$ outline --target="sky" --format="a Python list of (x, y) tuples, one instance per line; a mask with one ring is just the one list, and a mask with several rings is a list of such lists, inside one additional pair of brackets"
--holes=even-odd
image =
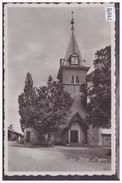
[(76, 39), (78, 43), (81, 52), (82, 58), (86, 60), (86, 65), (91, 66), (93, 62), (95, 55), (94, 57), (96, 51), (107, 46), (111, 44), (110, 33), (110, 23), (105, 23), (104, 7), (91, 7), (71, 6), (65, 5), (65, 7), (61, 7), (60, 5), (56, 5), (44, 7), (39, 5), (36, 7), (31, 6), (11, 7), (7, 8), (6, 30), (6, 34), (8, 42), (4, 42), (7, 49), (7, 58), (5, 61), (7, 64), (8, 68), (6, 77), (8, 82), (8, 105), (7, 114), (9, 119), (8, 124), (13, 124), (13, 128), (19, 132), (21, 132), (20, 125), (20, 117), (18, 111), (18, 97), (23, 91), (25, 81), (26, 73), (30, 72), (32, 76), (34, 84), (37, 87), (45, 84), (50, 74), (55, 78), (56, 78), (59, 67), (60, 58), (64, 58), (68, 44), (70, 40), (71, 32), (71, 12), (74, 11), (74, 19), (75, 23), (74, 28)]

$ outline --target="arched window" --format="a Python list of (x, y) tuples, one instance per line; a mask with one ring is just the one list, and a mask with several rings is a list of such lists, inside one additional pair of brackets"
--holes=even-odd
[(80, 77), (76, 76), (76, 83), (79, 83), (79, 78)]
[(74, 76), (72, 76), (71, 79), (71, 83), (74, 83)]

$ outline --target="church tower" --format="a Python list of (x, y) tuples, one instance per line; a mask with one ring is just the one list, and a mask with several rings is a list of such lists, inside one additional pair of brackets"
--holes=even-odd
[(63, 83), (65, 91), (66, 91), (71, 94), (71, 97), (74, 97), (78, 95), (79, 93), (79, 89), (81, 84), (85, 82), (85, 80), (86, 74), (89, 68), (89, 67), (84, 66), (84, 61), (83, 59), (77, 43), (75, 36), (74, 29), (74, 24), (73, 13), (72, 11), (71, 29), (71, 36), (69, 44), (66, 51), (65, 58), (66, 59), (60, 59), (60, 68), (58, 74), (58, 79)]
[(81, 84), (85, 82), (85, 78), (88, 70), (90, 68), (84, 65), (84, 61), (83, 59), (76, 40), (75, 36), (74, 27), (74, 22), (73, 13), (72, 11), (71, 28), (71, 36), (69, 44), (66, 51), (65, 58), (66, 59), (60, 59), (60, 66), (57, 78), (61, 81), (64, 87), (64, 90), (68, 92), (74, 100), (71, 110), (70, 116), (68, 118), (68, 122), (66, 130), (64, 130), (63, 141), (65, 143), (72, 144), (72, 143), (84, 145), (87, 143), (87, 131), (88, 127), (86, 123), (85, 122), (86, 112), (80, 101), (80, 95), (81, 97), (80, 88)]

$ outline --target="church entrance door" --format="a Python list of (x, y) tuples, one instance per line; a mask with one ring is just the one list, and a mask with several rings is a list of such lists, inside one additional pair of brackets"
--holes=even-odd
[(70, 136), (71, 142), (72, 143), (78, 143), (78, 131), (76, 130), (71, 130)]

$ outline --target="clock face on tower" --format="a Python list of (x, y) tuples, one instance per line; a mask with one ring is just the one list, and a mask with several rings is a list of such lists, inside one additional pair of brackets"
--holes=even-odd
[(74, 65), (78, 65), (78, 55), (74, 54), (71, 56), (71, 64)]

